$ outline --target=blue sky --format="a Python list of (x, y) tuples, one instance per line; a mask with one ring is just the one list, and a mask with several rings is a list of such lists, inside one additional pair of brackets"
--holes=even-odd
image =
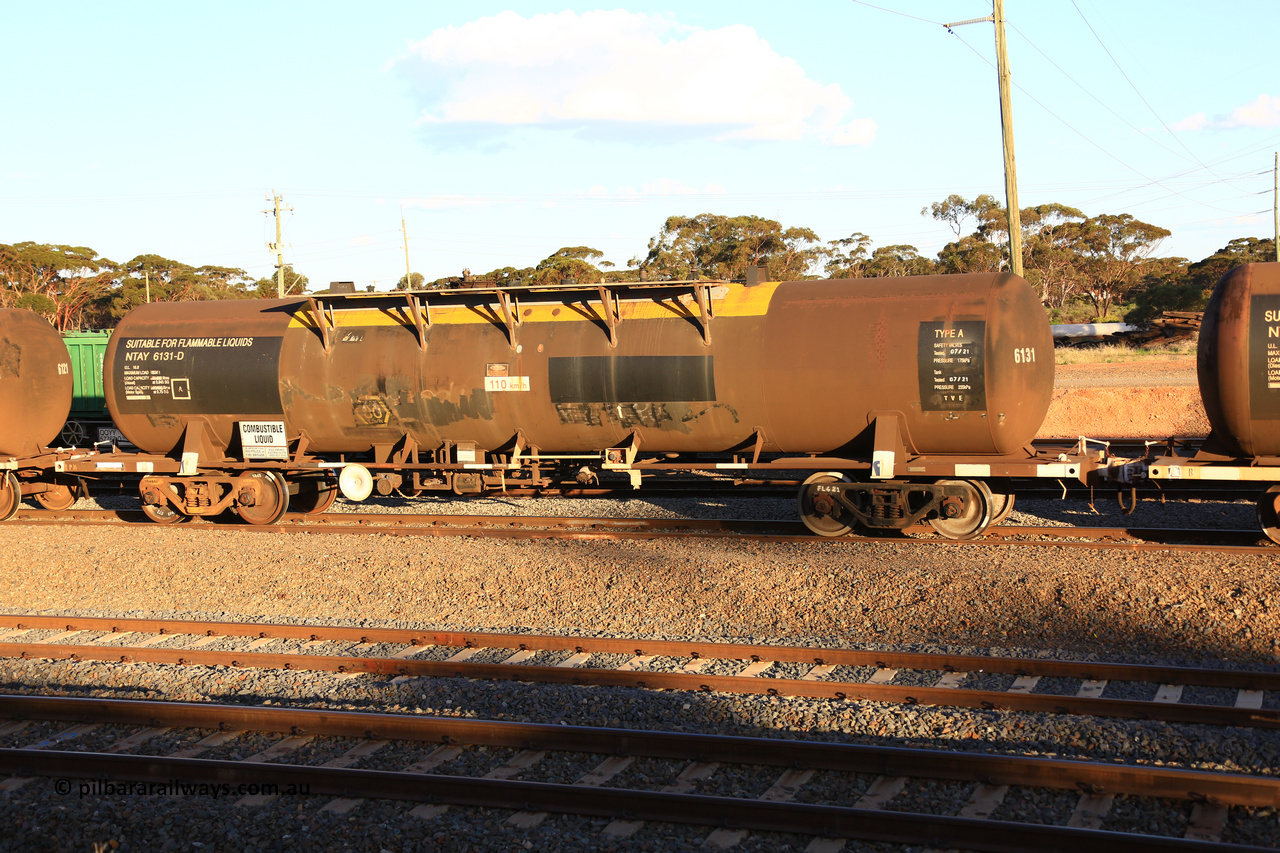
[[(908, 243), (931, 257), (954, 235), (919, 211), (950, 194), (1004, 196), (992, 24), (947, 29), (937, 24), (990, 15), (990, 0), (877, 0), (875, 6), (844, 0), (779, 5), (748, 0), (686, 4), (418, 3), (123, 3), (18, 4), (5, 11), (6, 47), (0, 54), (7, 119), (0, 137), (0, 244), (25, 240), (86, 245), (119, 262), (148, 251), (190, 264), (218, 264), (270, 275), (268, 195), (274, 188), (294, 210), (285, 219), (285, 258), (319, 288), (336, 279), (388, 289), (405, 271), (400, 225), (403, 205), (413, 269), (429, 277), (531, 265), (564, 245), (592, 245), (618, 266), (642, 255), (668, 215), (706, 212), (759, 215), (813, 228), (825, 241), (865, 232), (879, 245)], [(1006, 0), (1021, 206), (1061, 201), (1091, 214), (1126, 212), (1174, 232), (1157, 253), (1201, 259), (1236, 236), (1270, 237), (1274, 151), (1280, 147), (1280, 81), (1273, 43), (1280, 3), (1242, 0), (1220, 15), (1201, 2), (1124, 2), (1120, 0)]]

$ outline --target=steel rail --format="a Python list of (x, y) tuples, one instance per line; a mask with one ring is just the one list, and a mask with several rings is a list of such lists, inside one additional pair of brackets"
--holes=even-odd
[(508, 809), (673, 823), (832, 838), (848, 838), (993, 851), (1075, 851), (1086, 849), (1108, 853), (1135, 853), (1175, 851), (1274, 851), (1268, 848), (1094, 830), (936, 815), (750, 799), (534, 782), (292, 765), (77, 752), (71, 753), (1, 749), (0, 769), (17, 774), (87, 779), (96, 776), (161, 785), (184, 784), (226, 785), (242, 781), (262, 785), (305, 787), (310, 793), (452, 804), (465, 807)]
[[(288, 639), (471, 649), (485, 648), (662, 657), (854, 666), (947, 672), (980, 672), (1016, 675), (1224, 687), (1239, 689), (1280, 691), (1280, 671), (1250, 670), (936, 653), (911, 653), (839, 648), (660, 640), (636, 638), (576, 636), (271, 623), (239, 623), (215, 621), (68, 616), (0, 612), (0, 628), (96, 632), (107, 634), (134, 633)], [(110, 649), (127, 649), (123, 646), (102, 647)], [(12, 644), (0, 641), (0, 649)]]
[[(1150, 551), (1185, 551), (1211, 553), (1275, 553), (1275, 545), (1191, 544), (1168, 540), (1202, 537), (1255, 543), (1264, 539), (1262, 531), (1161, 528), (1105, 528), (1017, 525), (993, 527), (974, 540), (953, 540), (935, 536), (917, 540), (903, 534), (934, 533), (929, 526), (915, 526), (883, 535), (822, 537), (807, 533), (759, 533), (759, 529), (805, 530), (800, 522), (784, 520), (708, 519), (637, 519), (570, 517), (329, 513), (321, 515), (287, 514), (281, 523), (270, 525), (177, 524), (163, 529), (191, 531), (232, 530), (251, 533), (362, 534), (427, 537), (465, 536), (501, 539), (627, 539), (646, 540), (662, 537), (705, 539), (735, 539), (761, 542), (840, 545), (881, 544), (1027, 546)], [(122, 510), (81, 510), (60, 512), (24, 510), (8, 523), (35, 526), (110, 526), (145, 519), (141, 512)], [(149, 521), (144, 527), (158, 528)]]
[(368, 674), (386, 677), (428, 677), (695, 692), (711, 692), (945, 706), (1160, 721), (1174, 723), (1280, 729), (1280, 710), (1000, 691), (817, 680), (747, 677), (735, 675), (572, 668), (523, 664), (483, 663), (252, 652), (12, 643), (0, 643), (0, 658), (68, 660)]
[[(388, 512), (372, 513), (342, 512), (318, 514), (286, 513), (278, 523), (271, 525), (252, 525), (230, 518), (192, 518), (177, 524), (165, 526), (154, 524), (141, 510), (86, 509), (50, 510), (22, 508), (7, 524), (52, 525), (71, 523), (106, 525), (142, 523), (149, 528), (199, 529), (215, 526), (220, 529), (310, 532), (311, 528), (332, 526), (357, 530), (366, 527), (456, 528), (467, 531), (483, 528), (565, 527), (606, 529), (623, 528), (733, 530), (746, 530), (766, 524), (790, 530), (802, 530), (802, 522), (790, 520), (647, 518), (566, 516), (512, 516), (473, 514), (435, 514)], [(928, 528), (916, 527), (921, 533)]]
[(1191, 770), (1144, 764), (1126, 764), (803, 740), (483, 720), (425, 715), (95, 698), (0, 695), (0, 718), (272, 732), (568, 752), (760, 765), (894, 776), (907, 776), (1193, 800), (1247, 806), (1274, 806), (1280, 797), (1280, 777)]

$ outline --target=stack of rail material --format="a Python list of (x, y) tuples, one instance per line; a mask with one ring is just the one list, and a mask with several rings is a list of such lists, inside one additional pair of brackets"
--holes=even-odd
[(1156, 341), (1171, 342), (1191, 339), (1198, 334), (1204, 312), (1166, 311), (1146, 329), (1122, 333), (1117, 337), (1131, 344), (1140, 345)]
[(1138, 328), (1124, 323), (1092, 323), (1088, 324), (1073, 324), (1055, 325), (1051, 327), (1055, 347), (1089, 347), (1104, 343), (1114, 343), (1122, 339), (1121, 335)]

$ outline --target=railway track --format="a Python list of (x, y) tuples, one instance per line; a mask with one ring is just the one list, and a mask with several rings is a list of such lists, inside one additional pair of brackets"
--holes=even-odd
[[(692, 499), (714, 499), (734, 497), (793, 499), (804, 478), (773, 479), (747, 478), (708, 478), (700, 480), (660, 480), (656, 483), (646, 483), (639, 492), (627, 482), (588, 487), (526, 488), (509, 485), (504, 491), (488, 496), (501, 499), (582, 499), (586, 498), (651, 499), (687, 498)], [(1254, 500), (1261, 489), (1245, 487), (1229, 482), (1170, 482), (1166, 481), (1143, 491), (1142, 497), (1152, 500)], [(1089, 500), (1090, 488), (1075, 482), (1047, 486), (1037, 481), (1014, 481), (1014, 489), (1019, 497), (1055, 499), (1063, 497), (1065, 484), (1067, 496)], [(90, 495), (96, 497), (126, 496), (132, 499), (137, 495), (136, 483), (117, 483), (112, 485), (91, 484), (88, 488)], [(1097, 499), (1113, 500), (1113, 490), (1098, 487), (1093, 491)], [(449, 499), (453, 494), (447, 493), (444, 498)]]
[[(627, 518), (556, 516), (514, 516), (396, 513), (332, 513), (309, 515), (290, 513), (273, 525), (234, 524), (234, 530), (254, 533), (357, 534), (408, 536), (470, 536), (518, 539), (624, 539), (736, 537), (768, 542), (825, 544), (909, 543), (943, 545), (1016, 545), (1143, 550), (1182, 550), (1230, 553), (1273, 553), (1274, 549), (1259, 530), (1137, 527), (1086, 527), (1009, 525), (993, 527), (974, 540), (949, 540), (935, 534), (929, 526), (920, 525), (886, 533), (829, 538), (814, 536), (799, 521), (746, 519)], [(155, 527), (139, 510), (46, 510), (24, 509), (8, 524), (100, 526), (139, 523)], [(214, 531), (230, 529), (222, 523), (197, 521), (170, 527), (190, 531)]]
[[(1221, 849), (1232, 833), (1232, 814), (1272, 806), (1280, 799), (1280, 778), (1134, 765), (981, 753), (957, 753), (827, 742), (472, 720), (434, 716), (57, 697), (0, 696), (0, 736), (15, 747), (0, 748), (0, 770), (11, 777), (0, 785), (11, 797), (41, 776), (84, 797), (117, 795), (123, 788), (163, 796), (217, 786), (240, 808), (264, 804), (281, 796), (325, 797), (324, 811), (348, 813), (364, 798), (417, 801), (410, 815), (427, 821), (453, 806), (505, 809), (509, 827), (528, 830), (555, 814), (597, 817), (601, 843), (633, 837), (647, 820), (707, 827), (705, 847), (728, 847), (756, 831), (802, 836), (810, 853), (841, 850), (848, 838), (982, 850), (1081, 849), (1117, 851)], [(1182, 838), (1101, 830), (1116, 799), (1136, 799), (1181, 816)], [(1077, 799), (1065, 827), (1001, 819), (1002, 805), (1031, 791), (1047, 789)], [(952, 814), (923, 813), (912, 808), (911, 789), (940, 783), (963, 787), (969, 796)], [(727, 795), (715, 784), (719, 773), (736, 768), (760, 779), (749, 795)], [(237, 761), (218, 757), (223, 746), (256, 733), (264, 747)], [(434, 750), (393, 770), (365, 769), (370, 757), (380, 754), (379, 766), (395, 766), (397, 750), (421, 756), (420, 744), (437, 744)], [(137, 754), (150, 741), (176, 735), (184, 745), (165, 754)], [(294, 763), (303, 746), (332, 757), (320, 764)], [(553, 755), (559, 772), (539, 773)], [(648, 765), (649, 773), (627, 773), (635, 765)], [(1229, 849), (1273, 849), (1230, 844)]]
[(0, 614), (0, 657), (316, 671), (395, 678), (435, 677), (764, 695), (933, 705), (1280, 729), (1280, 673), (1078, 661), (648, 640), (267, 624), (121, 619)]

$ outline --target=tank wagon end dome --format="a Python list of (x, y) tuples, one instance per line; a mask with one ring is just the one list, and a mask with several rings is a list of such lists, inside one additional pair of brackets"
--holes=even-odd
[(0, 410), (6, 415), (0, 422), (0, 456), (28, 456), (37, 454), (56, 439), (65, 423), (72, 404), (73, 384), (69, 353), (57, 331), (39, 315), (25, 309), (0, 309)]
[(1033, 289), (1023, 278), (1007, 273), (793, 282), (780, 285), (768, 312), (762, 368), (772, 437), (791, 450), (843, 450), (867, 441), (871, 424), (878, 418), (896, 418), (906, 452), (927, 454), (1006, 455), (1030, 443), (1045, 418), (1052, 393), (1053, 355), (1049, 321)]
[(1243, 457), (1280, 456), (1280, 263), (1255, 263), (1238, 266), (1225, 274), (1214, 289), (1202, 321), (1197, 356), (1197, 374), (1201, 397), (1210, 425), (1214, 449)]

